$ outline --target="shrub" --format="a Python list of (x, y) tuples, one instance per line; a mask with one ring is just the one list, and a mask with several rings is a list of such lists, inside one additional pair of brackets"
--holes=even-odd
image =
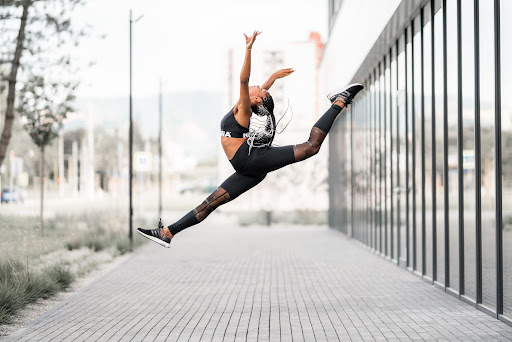
[(30, 271), (27, 267), (20, 263), (8, 263), (2, 262), (0, 266), (2, 273), (0, 280), (0, 324), (8, 323), (16, 312), (28, 304), (42, 298), (44, 299), (52, 296), (56, 293), (67, 288), (73, 281), (74, 277), (70, 270), (63, 265), (56, 265), (35, 271)]
[(62, 265), (55, 265), (48, 269), (48, 274), (55, 283), (59, 286), (60, 290), (64, 290), (65, 289), (74, 281), (74, 276), (72, 272), (66, 267)]
[[(93, 268), (92, 264), (73, 273), (64, 261), (49, 266), (47, 261), (39, 263), (41, 256), (60, 250), (64, 248), (71, 250), (87, 247), (96, 252), (109, 248), (115, 253), (124, 254), (130, 250), (130, 245), (125, 229), (121, 230), (125, 218), (108, 211), (101, 211), (96, 213), (59, 215), (46, 221), (45, 226), (45, 235), (40, 234), (32, 217), (0, 216), (0, 324), (8, 323), (17, 312), (28, 304), (42, 298), (48, 298), (60, 291), (66, 289), (73, 281), (76, 275), (85, 274)], [(134, 242), (134, 249), (146, 240), (135, 237)], [(31, 242), (38, 241), (37, 245)]]

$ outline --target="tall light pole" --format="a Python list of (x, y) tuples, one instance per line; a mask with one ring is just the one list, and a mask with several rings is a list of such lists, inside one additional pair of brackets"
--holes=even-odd
[(130, 10), (129, 27), (129, 80), (130, 84), (129, 89), (130, 93), (129, 98), (129, 229), (130, 249), (134, 248), (133, 247), (133, 238), (132, 219), (133, 215), (132, 198), (132, 190), (133, 168), (133, 132), (132, 109), (133, 106), (132, 101), (132, 24), (142, 19), (142, 14), (137, 19), (133, 20), (132, 15), (132, 10)]
[(162, 214), (162, 79), (160, 79), (159, 90), (159, 139), (158, 137), (159, 145), (159, 218), (161, 218)]

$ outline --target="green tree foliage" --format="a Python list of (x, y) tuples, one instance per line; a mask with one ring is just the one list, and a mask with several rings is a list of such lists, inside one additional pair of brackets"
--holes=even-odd
[(43, 148), (49, 144), (51, 140), (57, 137), (63, 125), (63, 121), (66, 117), (68, 113), (73, 111), (72, 103), (75, 98), (74, 94), (77, 84), (46, 81), (44, 77), (40, 76), (32, 75), (20, 90), (19, 104), (17, 111), (21, 116), (24, 123), (24, 128), (27, 130), (33, 141), (38, 147)]
[(83, 4), (85, 0), (0, 0), (0, 96), (7, 96), (7, 105), (4, 113), (0, 113), (5, 117), (3, 129), (0, 138), (0, 166), (5, 158), (12, 132), (15, 104), (15, 99), (18, 95), (19, 88), (17, 85), (19, 81), (29, 82), (38, 80), (34, 77), (30, 77), (30, 73), (41, 75), (48, 74), (73, 75), (70, 53), (70, 47), (76, 46), (85, 33), (85, 29), (78, 29), (72, 25), (72, 13), (77, 6)]
[(63, 125), (63, 121), (69, 112), (73, 111), (72, 103), (75, 99), (74, 92), (78, 84), (47, 81), (43, 76), (35, 75), (31, 75), (20, 90), (19, 103), (17, 110), (21, 116), (24, 123), (24, 127), (27, 131), (35, 144), (40, 148), (40, 171), (41, 195), (40, 218), (40, 231), (43, 232), (44, 168), (44, 149), (53, 139), (57, 137)]

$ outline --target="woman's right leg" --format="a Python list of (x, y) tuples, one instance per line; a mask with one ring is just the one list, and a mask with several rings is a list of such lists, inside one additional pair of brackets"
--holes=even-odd
[(205, 199), (202, 203), (176, 222), (167, 227), (172, 236), (189, 227), (203, 221), (208, 215), (221, 205), (233, 200), (240, 195), (257, 185), (265, 178), (266, 174), (258, 177), (254, 177), (236, 173), (234, 173), (221, 184), (218, 189)]
[(220, 206), (234, 199), (258, 184), (265, 178), (266, 174), (255, 177), (244, 175), (239, 173), (235, 173), (227, 179), (209, 196), (199, 205), (176, 222), (166, 227), (161, 226), (155, 229), (148, 229), (138, 228), (138, 232), (145, 237), (166, 247), (170, 247), (170, 242), (174, 235), (185, 229), (202, 221), (212, 212)]

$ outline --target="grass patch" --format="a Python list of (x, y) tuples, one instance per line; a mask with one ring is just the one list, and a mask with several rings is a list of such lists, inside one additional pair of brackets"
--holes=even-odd
[(73, 282), (74, 276), (70, 270), (65, 265), (55, 265), (36, 271), (32, 271), (26, 266), (19, 263), (9, 263), (1, 262), (0, 267), (2, 271), (2, 275), (0, 279), (0, 324), (9, 323), (13, 317), (17, 312), (28, 304), (42, 298), (48, 298), (65, 289)]
[[(97, 252), (110, 248), (114, 248), (117, 255), (122, 255), (130, 251), (131, 248), (129, 239), (123, 234), (119, 232), (98, 232), (92, 235), (82, 236), (76, 236), (65, 243), (65, 247), (69, 250), (79, 249), (85, 247)], [(135, 234), (133, 242), (133, 247), (134, 249), (146, 242)]]
[[(76, 276), (82, 276), (94, 268), (96, 264), (77, 268), (78, 259), (74, 260), (70, 255), (68, 251), (86, 247), (95, 252), (106, 250), (114, 256), (131, 251), (126, 226), (126, 218), (107, 210), (85, 213), (78, 215), (60, 215), (45, 221), (44, 235), (38, 231), (38, 217), (0, 216), (0, 324), (9, 323), (14, 315), (28, 304), (40, 299), (48, 298), (65, 289), (73, 282)], [(144, 239), (134, 234), (133, 249), (144, 243)], [(135, 223), (144, 226), (144, 222), (139, 221)], [(51, 257), (43, 257), (51, 252)]]

